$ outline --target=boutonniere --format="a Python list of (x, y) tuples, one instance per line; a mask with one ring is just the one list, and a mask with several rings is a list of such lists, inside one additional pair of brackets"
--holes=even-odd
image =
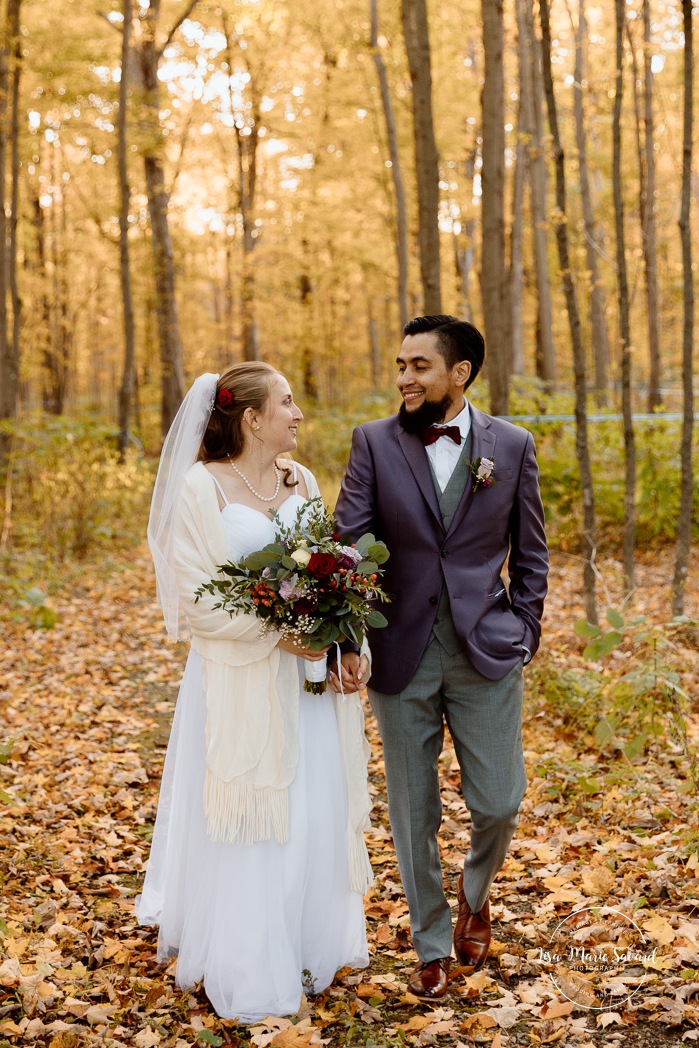
[(494, 460), (486, 457), (481, 457), (472, 462), (467, 462), (474, 480), (472, 491), (475, 492), (481, 487), (488, 488), (496, 482), (494, 475), (495, 467)]

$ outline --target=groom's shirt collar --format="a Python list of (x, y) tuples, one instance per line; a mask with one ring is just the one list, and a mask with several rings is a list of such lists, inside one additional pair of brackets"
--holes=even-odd
[(464, 397), (464, 407), (455, 418), (449, 421), (448, 425), (452, 426), (457, 425), (460, 430), (463, 443), (470, 433), (471, 427), (471, 417), (470, 408), (468, 400)]
[(424, 448), (431, 464), (440, 489), (443, 493), (449, 481), (463, 450), (463, 445), (471, 430), (471, 414), (468, 400), (464, 397), (464, 407), (455, 418), (449, 420), (448, 425), (458, 427), (461, 433), (462, 441), (460, 446), (445, 436)]

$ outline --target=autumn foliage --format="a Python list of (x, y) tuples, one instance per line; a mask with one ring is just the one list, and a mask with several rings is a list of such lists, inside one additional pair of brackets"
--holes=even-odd
[[(572, 631), (582, 614), (576, 568), (565, 555), (555, 554), (543, 649), (528, 672), (524, 722), (529, 786), (516, 839), (494, 889), (494, 941), (486, 968), (475, 976), (456, 970), (448, 996), (438, 1009), (418, 1002), (405, 991), (413, 959), (407, 914), (388, 826), (380, 747), (372, 718), (367, 721), (372, 744), (373, 827), (368, 839), (377, 883), (365, 900), (372, 955), (367, 971), (341, 971), (332, 987), (291, 1019), (274, 1017), (246, 1029), (215, 1017), (203, 993), (177, 991), (172, 978), (176, 962), (161, 966), (155, 960), (156, 930), (136, 927), (133, 910), (148, 852), (165, 747), (185, 652), (164, 640), (146, 549), (141, 548), (106, 565), (93, 556), (46, 599), (56, 618), (52, 629), (41, 629), (30, 604), (8, 596), (2, 607), (0, 750), (0, 1045), (75, 1048), (83, 1045), (182, 1048), (186, 1045), (430, 1045), (600, 1044), (676, 1045), (699, 1021), (698, 821), (691, 762), (698, 724), (690, 712), (685, 741), (669, 732), (657, 702), (658, 731), (631, 757), (618, 748), (627, 737), (595, 739), (599, 709), (585, 689), (593, 673), (597, 691), (613, 684), (647, 658), (631, 635), (594, 665), (581, 656), (586, 642)], [(614, 975), (617, 1005), (596, 1010), (594, 981), (555, 971), (540, 960), (558, 923), (579, 907), (608, 905), (628, 915), (642, 929), (651, 964), (622, 964)], [(699, 680), (696, 625), (665, 631), (667, 573), (664, 554), (640, 562), (637, 607), (668, 641), (661, 660), (675, 671), (678, 687), (694, 696)], [(444, 801), (442, 849), (446, 882), (453, 898), (469, 825), (449, 744), (440, 759)], [(599, 566), (613, 602), (622, 585), (620, 566), (609, 560)], [(689, 598), (697, 608), (696, 582)]]

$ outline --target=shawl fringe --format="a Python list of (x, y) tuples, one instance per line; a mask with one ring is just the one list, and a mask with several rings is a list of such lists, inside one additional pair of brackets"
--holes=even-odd
[(204, 787), (204, 806), (207, 822), (207, 834), (214, 842), (250, 844), (274, 837), (279, 844), (288, 841), (288, 789), (258, 788), (249, 784), (221, 780), (207, 768)]

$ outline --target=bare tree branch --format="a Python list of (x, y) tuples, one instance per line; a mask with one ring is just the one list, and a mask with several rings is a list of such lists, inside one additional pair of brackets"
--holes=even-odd
[(158, 57), (161, 57), (167, 47), (168, 47), (177, 31), (183, 23), (189, 16), (197, 5), (200, 0), (190, 0), (190, 2), (184, 11), (172, 26), (163, 44), (158, 50)]

